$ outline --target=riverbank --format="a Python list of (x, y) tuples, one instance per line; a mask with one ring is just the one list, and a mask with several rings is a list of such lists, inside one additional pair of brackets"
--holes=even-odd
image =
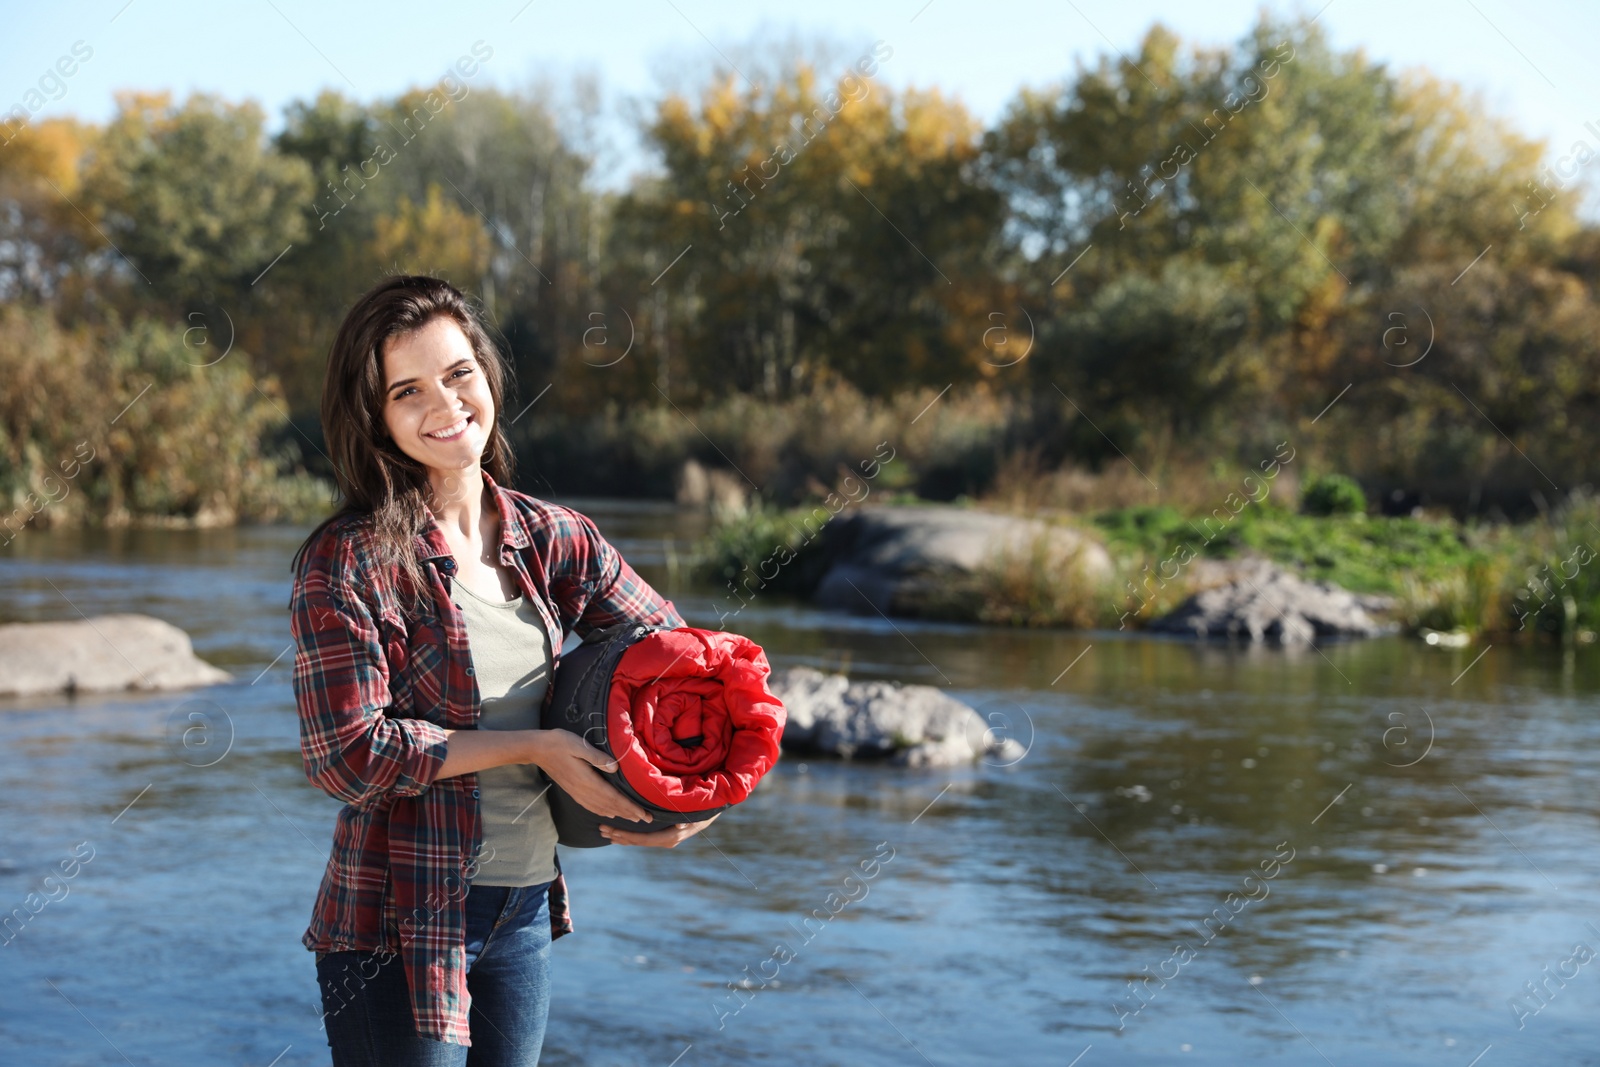
[[(902, 614), (1014, 626), (1137, 629), (1175, 609), (1192, 594), (1218, 583), (1226, 570), (1205, 562), (1262, 558), (1308, 580), (1331, 582), (1352, 592), (1392, 597), (1389, 619), (1411, 634), (1435, 631), (1478, 637), (1592, 640), (1600, 624), (1600, 577), (1594, 564), (1600, 544), (1600, 504), (1591, 494), (1575, 493), (1538, 520), (1520, 523), (1457, 520), (1444, 515), (1388, 516), (1347, 509), (1319, 515), (1264, 499), (1260, 503), (1239, 499), (1206, 513), (1167, 506), (1122, 507), (1090, 512), (1032, 511), (1015, 519), (1073, 532), (1110, 556), (1112, 567), (1076, 566), (1052, 552), (1049, 535), (996, 548), (979, 567), (940, 576), (939, 595)], [(703, 543), (700, 566), (707, 578), (748, 595), (756, 587), (815, 597), (839, 548), (816, 518), (838, 525), (822, 504), (801, 508), (756, 510), (718, 522)]]

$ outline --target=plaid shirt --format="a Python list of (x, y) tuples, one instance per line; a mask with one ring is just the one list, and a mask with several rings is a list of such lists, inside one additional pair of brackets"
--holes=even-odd
[[(293, 678), (305, 770), (312, 784), (345, 804), (338, 814), (330, 857), (302, 944), (314, 951), (360, 950), (402, 954), (417, 1030), (425, 1038), (469, 1046), (469, 996), (466, 983), (464, 901), (483, 841), (476, 773), (435, 779), (447, 751), (445, 729), (476, 729), (481, 706), (462, 616), (449, 597), (456, 562), (430, 513), (427, 529), (414, 543), (430, 587), (432, 610), (409, 618), (394, 595), (394, 580), (381, 580), (365, 516), (351, 516), (330, 524), (311, 547), (295, 582), (289, 611), (297, 649)], [(673, 606), (639, 577), (585, 515), (497, 485), (484, 474), (501, 518), (499, 563), (512, 569), (523, 595), (539, 609), (558, 662), (561, 636), (630, 620), (675, 627), (685, 625)], [(573, 930), (560, 861), (548, 896), (553, 940)]]

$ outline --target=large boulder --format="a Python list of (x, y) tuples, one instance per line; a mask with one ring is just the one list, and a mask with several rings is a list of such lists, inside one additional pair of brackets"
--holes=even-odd
[(708, 467), (689, 457), (681, 466), (675, 478), (675, 499), (679, 504), (729, 516), (745, 514), (749, 505), (749, 490), (743, 477), (725, 469)]
[(157, 618), (134, 614), (111, 614), (75, 621), (0, 625), (0, 696), (27, 696), (54, 693), (132, 690), (159, 690), (204, 686), (230, 681), (232, 676), (194, 656), (190, 639), (184, 631)]
[(871, 682), (851, 683), (845, 675), (827, 674), (809, 667), (796, 667), (772, 674), (768, 687), (784, 704), (787, 715), (782, 742), (784, 749), (801, 753), (832, 755), (847, 759), (886, 759), (899, 766), (947, 766), (968, 763), (986, 757), (1006, 765), (1020, 759), (1024, 751), (1016, 741), (996, 736), (974, 709), (932, 686)]
[(1327, 581), (1310, 582), (1262, 558), (1237, 561), (1198, 561), (1212, 566), (1200, 569), (1194, 577), (1203, 583), (1218, 583), (1191, 596), (1174, 611), (1147, 624), (1146, 630), (1196, 637), (1225, 637), (1286, 644), (1307, 644), (1319, 637), (1346, 636), (1372, 636), (1396, 630), (1398, 624), (1378, 621), (1371, 616), (1391, 606), (1393, 598), (1353, 593)]
[(1033, 517), (1022, 517), (940, 505), (867, 505), (837, 516), (824, 529), (822, 547), (831, 562), (813, 596), (819, 604), (864, 613), (927, 615), (929, 606), (944, 603), (983, 567), (1007, 555), (1029, 559), (1036, 550), (1040, 566), (1074, 569), (1088, 581), (1108, 577), (1114, 565), (1102, 544), (1077, 530)]

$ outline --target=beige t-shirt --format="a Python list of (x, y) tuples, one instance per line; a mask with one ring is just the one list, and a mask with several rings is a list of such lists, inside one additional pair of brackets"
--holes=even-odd
[[(478, 728), (487, 730), (540, 729), (540, 709), (550, 678), (551, 642), (536, 607), (521, 596), (511, 601), (489, 601), (457, 580), (452, 585), (453, 600), (463, 612), (475, 675), (483, 704)], [(478, 870), (471, 883), (495, 886), (528, 886), (554, 880), (557, 836), (548, 798), (549, 779), (534, 764), (514, 764), (483, 769), (478, 774), (484, 840)]]

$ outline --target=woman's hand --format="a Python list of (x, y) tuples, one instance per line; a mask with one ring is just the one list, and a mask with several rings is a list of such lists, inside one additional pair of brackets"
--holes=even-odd
[(720, 812), (706, 820), (676, 824), (660, 830), (646, 832), (623, 830), (602, 824), (599, 831), (610, 843), (671, 848), (699, 832), (720, 816)]
[(629, 799), (603, 778), (595, 767), (610, 773), (617, 769), (617, 761), (574, 733), (561, 729), (529, 731), (537, 736), (537, 750), (528, 761), (539, 766), (548, 777), (584, 808), (600, 816), (637, 822), (650, 821), (650, 815), (644, 808)]

